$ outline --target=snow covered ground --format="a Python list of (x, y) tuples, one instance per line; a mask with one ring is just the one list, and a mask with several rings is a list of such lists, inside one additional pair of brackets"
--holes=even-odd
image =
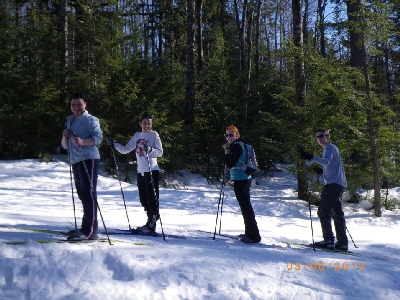
[[(276, 173), (273, 178), (260, 178), (258, 186), (253, 183), (252, 201), (262, 237), (262, 245), (250, 245), (217, 236), (215, 241), (211, 235), (197, 230), (214, 231), (220, 186), (211, 186), (200, 176), (183, 172), (173, 180), (180, 189), (160, 188), (160, 211), (165, 234), (186, 235), (187, 239), (133, 236), (129, 235), (110, 235), (113, 245), (106, 243), (77, 244), (61, 243), (37, 243), (39, 239), (60, 238), (51, 234), (20, 229), (27, 228), (62, 230), (73, 228), (74, 219), (69, 168), (64, 162), (41, 163), (36, 160), (0, 161), (0, 299), (217, 299), (400, 299), (400, 211), (396, 209), (384, 211), (380, 219), (356, 204), (344, 204), (348, 229), (357, 247), (350, 241), (350, 250), (358, 256), (301, 248), (290, 242), (312, 242), (308, 204), (296, 197), (296, 182), (294, 177), (285, 172)], [(128, 229), (145, 223), (145, 215), (139, 203), (136, 185), (122, 183), (129, 219), (129, 225), (118, 179), (100, 175), (98, 186), (98, 200), (107, 230)], [(231, 186), (226, 186), (221, 233), (236, 235), (244, 232), (242, 217)], [(321, 240), (321, 230), (316, 214), (316, 207), (311, 207), (315, 241)], [(75, 194), (77, 222), (79, 226), (81, 214), (81, 205)], [(400, 198), (400, 189), (391, 189), (390, 196)], [(23, 244), (6, 244), (19, 241), (28, 241)], [(99, 227), (105, 231), (100, 220)], [(160, 222), (157, 231), (161, 233)]]

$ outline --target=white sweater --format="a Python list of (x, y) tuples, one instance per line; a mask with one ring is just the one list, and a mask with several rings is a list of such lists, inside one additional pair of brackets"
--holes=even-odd
[(118, 143), (114, 143), (115, 149), (122, 154), (126, 154), (136, 149), (137, 167), (137, 173), (149, 172), (149, 164), (146, 153), (143, 148), (143, 144), (147, 144), (149, 148), (148, 149), (148, 155), (150, 162), (151, 170), (160, 170), (157, 161), (157, 157), (162, 156), (163, 152), (162, 144), (159, 135), (156, 131), (150, 131), (145, 133), (143, 132), (136, 132), (129, 142), (124, 146)]

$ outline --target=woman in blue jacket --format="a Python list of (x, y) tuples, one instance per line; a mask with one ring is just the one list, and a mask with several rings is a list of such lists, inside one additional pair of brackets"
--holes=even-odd
[(225, 150), (226, 162), (227, 169), (230, 169), (230, 177), (234, 184), (234, 192), (241, 209), (245, 227), (245, 234), (240, 235), (242, 242), (249, 243), (259, 243), (261, 239), (253, 208), (250, 201), (250, 196), (251, 176), (247, 175), (242, 169), (243, 163), (246, 159), (246, 155), (244, 141), (240, 137), (238, 129), (234, 126), (227, 126), (225, 135), (227, 142), (223, 146)]

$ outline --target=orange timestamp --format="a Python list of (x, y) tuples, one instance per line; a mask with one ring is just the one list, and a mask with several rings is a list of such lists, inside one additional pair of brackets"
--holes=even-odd
[(365, 266), (364, 262), (331, 262), (327, 263), (319, 261), (320, 262), (308, 262), (304, 263), (296, 262), (288, 262), (286, 266), (288, 271), (300, 271), (310, 269), (308, 270), (317, 271), (322, 271), (327, 270), (340, 271), (357, 270), (361, 271), (364, 270)]

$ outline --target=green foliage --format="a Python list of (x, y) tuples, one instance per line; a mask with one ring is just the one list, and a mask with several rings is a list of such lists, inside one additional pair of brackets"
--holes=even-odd
[(41, 152), (37, 154), (37, 156), (40, 162), (44, 162), (46, 163), (53, 162), (54, 160), (50, 154), (46, 152), (45, 153), (41, 153)]
[(331, 61), (322, 57), (312, 51), (306, 51), (306, 72), (309, 76), (307, 81), (308, 89), (306, 103), (305, 107), (298, 111), (297, 113), (303, 123), (298, 125), (298, 143), (317, 156), (321, 156), (322, 150), (320, 146), (315, 142), (314, 135), (316, 130), (320, 128), (331, 129), (331, 141), (337, 145), (340, 150), (342, 158), (345, 164), (345, 168), (349, 187), (350, 190), (363, 184), (370, 182), (371, 178), (366, 178), (366, 174), (371, 170), (366, 170), (371, 165), (368, 158), (368, 164), (355, 163), (352, 156), (356, 153), (360, 156), (363, 149), (368, 149), (368, 138), (366, 135), (367, 127), (367, 120), (363, 94), (356, 89), (354, 83), (359, 81), (360, 75), (355, 71), (347, 67)]
[[(171, 2), (154, 2), (155, 6), (137, 5), (137, 1), (68, 1), (67, 36), (63, 35), (61, 10), (57, 1), (30, 1), (22, 10), (19, 1), (5, 0), (0, 3), (0, 85), (0, 138), (4, 143), (4, 149), (0, 148), (2, 158), (38, 157), (46, 161), (58, 145), (66, 116), (70, 114), (69, 96), (78, 89), (88, 95), (88, 111), (99, 118), (105, 137), (113, 136), (122, 143), (127, 143), (139, 127), (139, 118), (146, 111), (154, 116), (154, 128), (160, 135), (165, 152), (158, 162), (167, 173), (182, 169), (201, 173), (210, 179), (220, 177), (224, 165), (223, 144), (225, 127), (232, 124), (238, 127), (243, 138), (254, 146), (261, 169), (267, 170), (276, 162), (286, 162), (299, 166), (298, 144), (317, 155), (323, 151), (314, 140), (315, 129), (330, 128), (332, 141), (339, 147), (344, 162), (350, 191), (363, 187), (371, 188), (373, 180), (369, 127), (367, 112), (372, 108), (375, 125), (377, 146), (382, 178), (387, 178), (394, 184), (400, 180), (396, 167), (400, 160), (398, 126), (400, 96), (394, 88), (399, 85), (397, 64), (400, 58), (397, 48), (391, 51), (389, 70), (383, 63), (383, 53), (398, 41), (398, 5), (394, 4), (393, 12), (388, 6), (370, 2), (363, 27), (367, 38), (369, 70), (372, 86), (370, 103), (366, 99), (363, 73), (348, 66), (345, 55), (336, 47), (348, 44), (343, 28), (349, 24), (337, 22), (330, 32), (334, 43), (327, 42), (327, 57), (322, 57), (311, 43), (300, 52), (290, 43), (289, 26), (285, 19), (275, 20), (273, 16), (283, 13), (275, 2), (263, 2), (262, 8), (259, 70), (256, 72), (254, 33), (246, 39), (246, 55), (252, 38), (252, 55), (249, 91), (245, 94), (246, 72), (239, 63), (239, 28), (234, 10), (227, 1), (203, 1), (203, 36), (195, 39), (203, 42), (203, 69), (196, 69), (195, 122), (191, 127), (185, 125), (186, 89), (186, 2), (182, 0)], [(307, 87), (306, 102), (302, 108), (296, 105), (293, 57), (304, 60)], [(100, 149), (104, 158), (111, 158), (110, 147), (103, 142)], [(116, 155), (128, 167), (133, 155)], [(318, 192), (320, 188), (315, 177), (310, 177), (312, 190)], [(243, 6), (239, 4), (239, 16)], [(390, 81), (387, 75), (392, 71)]]

